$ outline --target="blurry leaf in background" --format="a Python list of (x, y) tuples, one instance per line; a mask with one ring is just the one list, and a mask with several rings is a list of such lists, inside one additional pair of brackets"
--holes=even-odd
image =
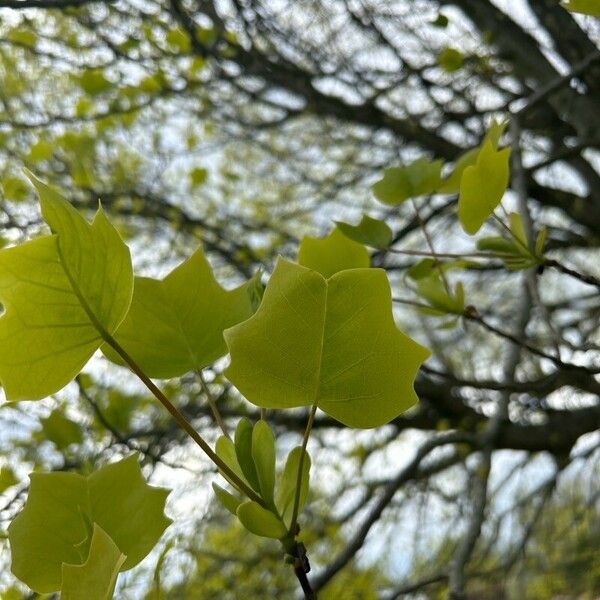
[(19, 483), (19, 479), (16, 476), (12, 468), (7, 466), (2, 466), (0, 469), (0, 495), (4, 492), (9, 488)]
[(580, 13), (592, 16), (600, 17), (600, 0), (562, 0), (561, 5), (566, 9), (573, 12)]
[(49, 416), (41, 419), (42, 429), (37, 436), (40, 441), (46, 439), (54, 443), (59, 450), (63, 450), (72, 444), (79, 444), (83, 441), (83, 437), (81, 427), (76, 423), (64, 416), (62, 409), (56, 409), (51, 412)]
[(384, 169), (383, 178), (372, 186), (372, 190), (376, 198), (383, 203), (394, 206), (402, 203), (411, 198), (434, 193), (440, 185), (443, 161), (439, 160), (431, 161), (426, 158), (420, 158), (405, 166)]
[(441, 68), (447, 72), (452, 73), (458, 70), (463, 66), (465, 57), (462, 52), (454, 48), (446, 47), (438, 54), (437, 61)]
[(371, 217), (365, 214), (357, 225), (353, 225), (343, 222), (335, 221), (337, 228), (348, 238), (361, 244), (379, 249), (385, 249), (390, 245), (393, 236), (392, 231), (388, 225), (383, 221)]

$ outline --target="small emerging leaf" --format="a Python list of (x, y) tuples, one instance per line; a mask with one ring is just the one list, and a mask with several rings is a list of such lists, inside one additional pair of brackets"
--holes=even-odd
[(260, 493), (260, 487), (259, 478), (257, 474), (257, 470), (253, 456), (253, 427), (250, 421), (246, 418), (242, 418), (238, 423), (235, 434), (235, 449), (237, 460), (246, 479), (256, 491)]
[(275, 437), (267, 422), (261, 419), (255, 424), (252, 435), (252, 457), (255, 465), (260, 487), (260, 492), (263, 499), (270, 505), (273, 503), (275, 479), (276, 456), (275, 451)]
[(509, 180), (509, 163), (510, 149), (495, 150), (492, 142), (488, 140), (479, 153), (475, 165), (466, 168), (461, 178), (458, 212), (459, 221), (467, 234), (474, 235), (491, 215), (500, 202), (506, 190)]
[(213, 490), (218, 500), (225, 509), (235, 516), (237, 514), (237, 510), (240, 505), (242, 501), (232, 494), (228, 492), (223, 488), (216, 483), (212, 483)]
[[(301, 447), (296, 447), (289, 453), (278, 487), (276, 505), (279, 512), (282, 516), (284, 522), (288, 527), (292, 516), (295, 493), (296, 492), (300, 460), (303, 451)], [(309, 481), (311, 462), (310, 455), (305, 451), (302, 467), (301, 484), (299, 499), (298, 512), (302, 510), (308, 497), (309, 487)]]
[(281, 520), (274, 514), (253, 501), (246, 501), (239, 506), (237, 510), (237, 515), (240, 521), (247, 530), (259, 536), (277, 539), (283, 538), (287, 533), (286, 528)]

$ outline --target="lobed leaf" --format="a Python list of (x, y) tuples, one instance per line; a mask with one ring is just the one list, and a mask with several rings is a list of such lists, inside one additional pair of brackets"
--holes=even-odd
[(316, 404), (334, 418), (351, 427), (369, 428), (385, 424), (418, 401), (412, 385), (419, 366), (430, 352), (397, 329), (393, 319), (390, 287), (385, 272), (380, 269), (354, 269), (338, 272), (326, 280), (320, 273), (280, 258), (265, 292), (263, 302), (254, 316), (223, 333), (232, 357), (225, 374), (247, 399), (255, 405), (270, 408), (288, 408)]
[[(227, 352), (222, 331), (251, 316), (257, 304), (254, 289), (259, 283), (256, 278), (231, 291), (224, 290), (216, 280), (202, 250), (198, 249), (192, 256), (177, 267), (162, 280), (136, 276), (130, 310), (114, 337), (149, 377), (158, 378), (173, 378), (209, 365)], [(118, 364), (124, 364), (118, 354), (106, 344), (102, 349), (109, 359)]]
[(18, 246), (0, 251), (0, 302), (5, 309), (0, 319), (0, 379), (9, 401), (40, 399), (58, 391), (73, 379), (101, 344), (105, 335), (114, 333), (129, 309), (133, 285), (133, 275), (129, 250), (100, 208), (91, 225), (57, 192), (29, 174), (38, 193), (43, 215), (55, 235), (42, 237)]
[(127, 557), (119, 549), (112, 539), (98, 525), (94, 523), (89, 553), (86, 562), (80, 565), (62, 563), (62, 574), (61, 600), (112, 600), (118, 574)]
[(114, 542), (122, 554), (127, 557), (119, 569), (127, 570), (139, 563), (152, 549), (171, 521), (163, 513), (168, 490), (149, 486), (144, 482), (136, 453), (122, 460), (105, 466), (86, 477), (72, 472), (32, 473), (28, 498), (24, 507), (8, 528), (8, 534), (12, 556), (12, 573), (37, 593), (55, 592), (61, 588), (63, 563), (74, 565), (81, 564), (90, 549), (93, 523), (97, 524)]
[(337, 226), (324, 238), (317, 238), (306, 236), (302, 239), (298, 253), (298, 263), (320, 273), (325, 277), (329, 277), (337, 272), (347, 269), (370, 267), (370, 261), (368, 252), (364, 246), (350, 239), (343, 234)]

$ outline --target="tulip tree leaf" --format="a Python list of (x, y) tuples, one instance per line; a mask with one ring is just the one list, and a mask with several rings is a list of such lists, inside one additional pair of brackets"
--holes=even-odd
[(372, 186), (372, 190), (376, 198), (383, 203), (391, 205), (398, 205), (411, 198), (435, 192), (441, 181), (441, 170), (444, 162), (440, 160), (431, 161), (426, 158), (421, 158), (405, 166), (389, 168), (384, 170), (383, 178)]
[(213, 482), (212, 486), (215, 494), (217, 498), (221, 505), (233, 515), (237, 515), (237, 509), (241, 503), (241, 500), (217, 484)]
[(237, 515), (240, 521), (245, 528), (252, 533), (259, 536), (277, 539), (281, 539), (287, 534), (287, 530), (284, 524), (275, 514), (253, 501), (245, 501), (237, 509)]
[(133, 275), (129, 250), (100, 208), (91, 225), (56, 191), (30, 176), (38, 192), (44, 218), (56, 235), (42, 237), (18, 246), (0, 251), (0, 302), (6, 311), (0, 318), (0, 377), (9, 401), (40, 399), (58, 391), (73, 379), (101, 344), (103, 335), (114, 333), (129, 308), (133, 284)]
[(87, 476), (71, 472), (32, 473), (28, 499), (23, 509), (12, 522), (8, 531), (12, 555), (12, 573), (37, 593), (55, 592), (61, 588), (62, 563), (80, 565), (88, 554), (91, 541), (91, 524), (96, 523), (113, 541), (121, 552), (127, 557), (120, 568), (124, 571), (135, 566), (149, 553), (171, 521), (163, 513), (168, 490), (148, 486), (143, 479), (137, 453), (118, 462), (107, 465)]
[(364, 215), (358, 225), (353, 225), (346, 223), (336, 221), (337, 228), (347, 237), (352, 240), (364, 245), (380, 249), (386, 248), (390, 245), (393, 236), (392, 231), (386, 223), (380, 220), (372, 218), (368, 215)]
[(463, 314), (465, 309), (465, 304), (464, 289), (462, 283), (458, 282), (455, 286), (454, 291), (448, 291), (444, 283), (438, 270), (436, 269), (428, 276), (416, 280), (417, 294), (427, 301), (431, 308), (424, 308), (422, 312), (434, 316), (444, 316), (449, 313), (459, 315)]
[(385, 424), (415, 403), (417, 398), (412, 386), (420, 364), (427, 358), (429, 352), (397, 329), (393, 319), (390, 287), (385, 272), (379, 269), (353, 269), (339, 272), (327, 279), (317, 272), (280, 258), (266, 290), (261, 306), (253, 317), (224, 332), (231, 356), (231, 363), (225, 374), (249, 401), (261, 407), (287, 408), (316, 404), (335, 419), (351, 427), (369, 428)]
[(459, 193), (462, 176), (466, 168), (475, 164), (479, 155), (481, 148), (486, 142), (490, 141), (495, 149), (497, 149), (500, 139), (508, 124), (508, 121), (499, 121), (493, 120), (480, 146), (467, 151), (458, 158), (451, 173), (442, 183), (438, 189), (438, 193), (449, 194)]
[(83, 441), (83, 437), (81, 428), (78, 424), (64, 416), (63, 411), (58, 409), (51, 412), (49, 416), (41, 419), (43, 438), (53, 442), (60, 451), (72, 444), (79, 444)]
[(326, 238), (317, 238), (306, 236), (301, 241), (298, 254), (298, 263), (318, 272), (325, 277), (329, 277), (335, 273), (347, 269), (370, 267), (369, 253), (363, 245), (346, 237), (336, 226)]
[(463, 228), (468, 234), (474, 235), (491, 215), (500, 202), (505, 192), (509, 182), (509, 163), (510, 149), (496, 150), (489, 139), (483, 146), (474, 165), (467, 167), (462, 175), (458, 207), (458, 217)]
[(568, 10), (574, 12), (593, 16), (600, 17), (600, 0), (562, 0), (561, 5)]
[(235, 451), (238, 463), (246, 479), (256, 491), (260, 492), (260, 485), (255, 464), (253, 457), (253, 427), (251, 422), (246, 418), (242, 418), (237, 425), (235, 435)]
[[(254, 289), (258, 283), (255, 278), (231, 291), (224, 290), (216, 280), (202, 250), (198, 249), (192, 256), (177, 267), (162, 280), (140, 277), (135, 278), (133, 297), (129, 312), (114, 337), (149, 377), (171, 378), (211, 364), (227, 352), (222, 330), (250, 317), (255, 308)], [(112, 348), (105, 346), (102, 350), (109, 359), (119, 364), (124, 363)]]
[(94, 523), (89, 553), (86, 562), (80, 565), (63, 563), (62, 568), (62, 577), (61, 600), (112, 600), (118, 574), (125, 561), (126, 557), (110, 537), (98, 525)]
[(275, 440), (273, 432), (265, 421), (261, 419), (254, 426), (252, 437), (252, 458), (254, 462), (259, 482), (261, 496), (270, 506), (273, 502), (275, 479), (276, 456), (275, 453)]
[[(296, 447), (289, 454), (277, 488), (276, 506), (285, 524), (289, 526), (291, 520), (296, 489), (301, 456), (303, 451), (301, 447)], [(305, 451), (304, 459), (302, 462), (302, 470), (301, 481), (298, 510), (300, 512), (303, 508), (307, 500), (309, 489), (309, 478), (311, 463), (310, 455)]]

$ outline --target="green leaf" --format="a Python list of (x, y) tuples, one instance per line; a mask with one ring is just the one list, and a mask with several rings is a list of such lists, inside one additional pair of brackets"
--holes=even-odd
[(392, 231), (386, 223), (380, 220), (372, 218), (365, 214), (358, 225), (352, 225), (347, 223), (336, 221), (337, 228), (348, 238), (358, 243), (380, 249), (385, 249), (390, 245), (393, 236)]
[(188, 52), (191, 46), (189, 37), (183, 30), (179, 28), (175, 28), (170, 30), (167, 34), (166, 39), (169, 45), (175, 49), (180, 52)]
[(544, 226), (539, 232), (536, 238), (535, 245), (535, 255), (540, 258), (543, 256), (543, 252), (545, 247), (548, 229)]
[(239, 505), (237, 511), (237, 515), (240, 521), (245, 528), (252, 533), (259, 536), (277, 539), (283, 538), (287, 533), (286, 528), (281, 520), (274, 514), (253, 501), (247, 501)]
[[(162, 280), (136, 276), (131, 308), (115, 335), (116, 340), (137, 363), (148, 376), (156, 378), (172, 378), (209, 365), (226, 353), (223, 330), (249, 317), (255, 310), (255, 290), (257, 283), (254, 279), (231, 291), (223, 289), (216, 280), (200, 247), (190, 258), (178, 266)], [(124, 363), (112, 348), (105, 346), (101, 349), (109, 359), (118, 364)]]
[[(289, 454), (287, 458), (283, 473), (279, 482), (277, 493), (276, 506), (285, 524), (289, 526), (291, 520), (298, 476), (300, 460), (303, 451), (301, 447), (295, 447)], [(308, 497), (309, 487), (309, 481), (311, 462), (310, 455), (305, 452), (302, 468), (301, 485), (300, 490), (298, 512), (302, 510)]]
[(570, 11), (588, 15), (598, 17), (600, 17), (600, 0), (563, 0), (560, 5)]
[(260, 485), (253, 456), (253, 427), (251, 422), (246, 418), (242, 418), (238, 423), (235, 434), (235, 449), (237, 460), (246, 479), (256, 491), (260, 493)]
[(509, 226), (510, 230), (513, 235), (521, 244), (517, 243), (517, 247), (521, 249), (519, 250), (526, 253), (527, 256), (531, 254), (527, 251), (528, 243), (527, 235), (525, 231), (524, 224), (522, 218), (520, 214), (512, 211), (509, 215)]
[(483, 224), (492, 214), (502, 199), (509, 182), (509, 164), (510, 148), (496, 151), (492, 143), (489, 139), (483, 146), (477, 158), (475, 165), (467, 167), (464, 171), (461, 181), (458, 209), (459, 220), (465, 231), (471, 235), (477, 233)]
[(101, 527), (94, 523), (89, 553), (86, 562), (80, 565), (62, 563), (62, 574), (61, 600), (112, 600), (118, 574), (125, 561), (126, 557)]
[(464, 61), (464, 56), (461, 52), (454, 48), (446, 47), (438, 54), (437, 61), (440, 67), (448, 73), (452, 73), (462, 68)]
[(109, 535), (121, 552), (127, 557), (120, 570), (130, 569), (140, 562), (152, 549), (171, 521), (163, 513), (168, 490), (149, 486), (144, 482), (136, 453), (118, 462), (107, 465), (86, 477), (72, 472), (32, 473), (28, 499), (23, 509), (12, 522), (8, 530), (12, 556), (12, 573), (39, 594), (60, 590), (62, 578), (62, 563), (81, 564), (90, 546), (91, 523), (96, 523)]
[(102, 337), (114, 332), (125, 316), (130, 304), (133, 284), (133, 275), (129, 251), (100, 208), (91, 225), (65, 200), (55, 191), (30, 175), (39, 195), (44, 218), (56, 235), (39, 238), (19, 246), (0, 250), (0, 301), (6, 310), (0, 319), (0, 377), (9, 401), (39, 399), (56, 392), (72, 380), (102, 343)]
[(11, 467), (4, 466), (0, 468), (0, 495), (4, 492), (9, 488), (17, 484), (19, 481)]
[(515, 242), (500, 236), (490, 236), (482, 238), (477, 241), (477, 249), (484, 251), (490, 251), (500, 255), (519, 255)]
[(260, 487), (261, 496), (270, 506), (273, 502), (275, 479), (276, 456), (275, 449), (275, 438), (273, 432), (265, 421), (261, 419), (255, 424), (252, 435), (252, 457), (255, 465)]
[(460, 315), (464, 313), (465, 306), (464, 299), (464, 289), (462, 283), (458, 282), (455, 287), (454, 292), (449, 293), (446, 288), (439, 272), (437, 270), (432, 272), (429, 276), (417, 280), (417, 293), (431, 305), (432, 309), (423, 311), (434, 316), (441, 316), (449, 313)]
[(329, 277), (337, 272), (348, 269), (369, 267), (370, 261), (368, 252), (364, 246), (346, 237), (336, 226), (326, 238), (317, 238), (306, 236), (302, 239), (298, 253), (298, 263), (318, 272), (325, 277)]
[(21, 28), (11, 29), (7, 36), (8, 39), (16, 43), (26, 46), (30, 47), (34, 47), (37, 41), (37, 37), (36, 33), (30, 30)]
[(77, 79), (79, 85), (83, 91), (90, 95), (97, 95), (107, 91), (112, 87), (112, 83), (106, 78), (102, 69), (86, 69)]
[(218, 500), (224, 508), (234, 515), (237, 515), (237, 510), (240, 505), (242, 501), (238, 498), (232, 494), (228, 492), (216, 483), (212, 483), (213, 490)]
[[(462, 176), (466, 168), (475, 164), (480, 153), (481, 147), (477, 147), (470, 150), (465, 153), (458, 158), (450, 175), (442, 183), (436, 192), (446, 194), (459, 193)], [(498, 147), (499, 141), (508, 124), (508, 120), (500, 121), (493, 120), (482, 142), (482, 147), (486, 142), (490, 141), (496, 150)]]
[(226, 331), (225, 336), (231, 355), (231, 364), (224, 373), (249, 401), (258, 406), (274, 408), (291, 408), (315, 403), (334, 418), (349, 426), (367, 428), (383, 425), (418, 401), (412, 386), (418, 368), (430, 352), (397, 329), (393, 320), (390, 287), (385, 272), (380, 269), (355, 269), (338, 272), (327, 280), (317, 272), (280, 258), (266, 290), (261, 306), (253, 317)]
[(425, 158), (421, 158), (405, 166), (390, 168), (384, 170), (383, 178), (372, 186), (372, 190), (376, 198), (383, 203), (391, 205), (399, 205), (408, 199), (435, 192), (441, 181), (441, 170), (444, 162), (440, 160), (431, 161)]
[[(215, 447), (215, 452), (236, 475), (244, 482), (249, 483), (246, 478), (238, 461), (236, 453), (236, 449), (233, 441), (224, 435), (218, 438)], [(222, 473), (223, 477), (236, 488), (235, 485), (226, 475)]]
[(54, 146), (50, 142), (43, 140), (39, 140), (34, 144), (30, 147), (28, 158), (31, 162), (39, 162), (48, 160), (52, 158), (54, 151)]
[(21, 202), (27, 198), (29, 194), (29, 189), (24, 180), (18, 177), (9, 176), (2, 179), (2, 188), (5, 199), (15, 202)]
[(80, 426), (76, 423), (64, 416), (61, 410), (53, 410), (48, 417), (40, 419), (42, 426), (42, 431), (44, 438), (54, 443), (59, 450), (63, 450), (72, 444), (80, 444), (84, 440)]
[(191, 185), (195, 188), (200, 186), (206, 182), (208, 177), (208, 171), (204, 168), (197, 167), (192, 169), (189, 174)]

